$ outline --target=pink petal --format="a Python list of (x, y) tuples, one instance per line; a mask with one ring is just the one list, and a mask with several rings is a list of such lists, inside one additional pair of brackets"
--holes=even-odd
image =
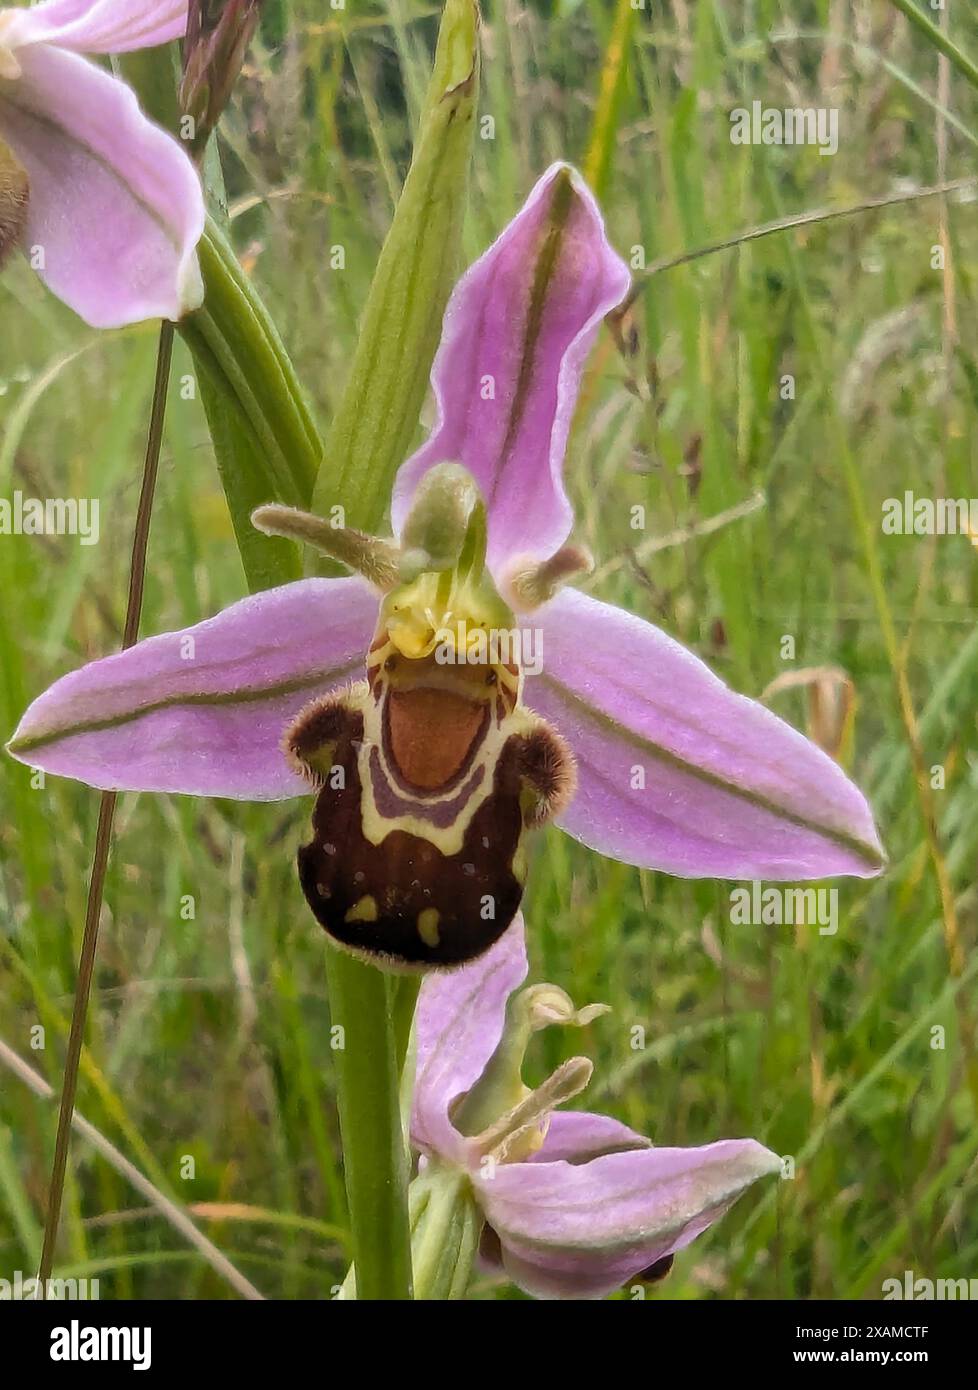
[[(497, 577), (515, 555), (547, 557), (567, 538), (573, 518), (562, 480), (564, 456), (583, 366), (603, 317), (623, 299), (631, 280), (626, 266), (609, 245), (596, 203), (579, 176), (566, 165), (554, 165), (537, 183), (525, 205), (489, 250), (463, 275), (449, 302), (432, 377), (439, 419), (427, 443), (399, 470), (391, 508), (396, 531), (402, 528), (417, 482), (436, 462), (459, 461), (474, 475), (489, 506), (488, 563)], [(484, 399), (486, 378), (494, 381), (494, 399)]]
[(477, 1195), (488, 1222), (501, 1241), (503, 1267), (515, 1284), (538, 1298), (602, 1298), (666, 1256), (681, 1249), (719, 1218), (754, 1181), (780, 1170), (780, 1158), (753, 1140), (727, 1140), (699, 1148), (654, 1148), (611, 1154), (577, 1166), (566, 1162), (507, 1164), (498, 1166), (491, 1177), (473, 1175)]
[(85, 58), (41, 44), (16, 51), (23, 75), (17, 81), (0, 83), (0, 133), (28, 173), (30, 185), (26, 246), (43, 249), (44, 267), (38, 271), (50, 288), (93, 327), (115, 327), (153, 317), (178, 318), (201, 303), (203, 293), (195, 250), (204, 226), (204, 207), (198, 174), (179, 143), (144, 117), (131, 90)]
[(279, 745), (286, 724), (314, 697), (361, 676), (379, 605), (376, 592), (360, 578), (304, 580), (246, 598), (196, 626), (146, 639), (128, 651), (99, 660), (61, 678), (29, 707), (7, 749), (22, 762), (105, 789), (158, 791), (261, 800), (300, 795), (309, 787), (292, 772)]
[(576, 1111), (555, 1111), (551, 1116), (543, 1146), (529, 1161), (536, 1163), (563, 1160), (575, 1163), (583, 1163), (608, 1153), (649, 1147), (649, 1140), (613, 1118), (602, 1115)]
[(461, 969), (426, 975), (421, 988), (416, 1016), (417, 1064), (411, 1127), (412, 1143), (427, 1153), (464, 1162), (464, 1143), (450, 1120), (451, 1104), (476, 1083), (501, 1039), (508, 997), (524, 980), (528, 970), (523, 919), (519, 913), (509, 928), (489, 951)]
[(80, 53), (119, 53), (158, 45), (183, 36), (187, 28), (188, 0), (48, 0), (35, 8), (10, 13), (8, 40), (17, 46), (42, 42)]
[(568, 588), (529, 619), (543, 630), (543, 671), (526, 683), (525, 701), (551, 721), (569, 742), (578, 760), (578, 791), (558, 824), (589, 846), (618, 860), (682, 876), (790, 880), (848, 874), (865, 877), (879, 873), (885, 860), (869, 806), (860, 791), (825, 753), (763, 706), (732, 691), (687, 649), (639, 618)]

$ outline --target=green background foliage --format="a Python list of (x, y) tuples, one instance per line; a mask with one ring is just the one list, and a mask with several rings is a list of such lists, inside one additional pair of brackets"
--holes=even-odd
[[(975, 202), (955, 198), (906, 204), (771, 237), (655, 276), (634, 310), (635, 350), (623, 357), (606, 332), (593, 353), (567, 461), (580, 538), (599, 558), (590, 589), (664, 626), (753, 696), (786, 670), (834, 663), (847, 671), (858, 695), (850, 767), (876, 808), (892, 867), (875, 883), (840, 882), (840, 931), (731, 925), (728, 884), (671, 880), (602, 860), (552, 829), (536, 839), (526, 906), (534, 975), (613, 1008), (581, 1037), (540, 1036), (529, 1081), (577, 1049), (597, 1064), (587, 1101), (671, 1146), (751, 1134), (796, 1161), (794, 1179), (754, 1190), (647, 1297), (879, 1297), (882, 1278), (910, 1269), (933, 1278), (978, 1275), (978, 1166), (968, 1056), (975, 1051), (977, 555), (965, 537), (884, 537), (878, 523), (885, 497), (976, 494)], [(942, 156), (938, 56), (898, 13), (881, 3), (698, 0), (697, 5), (495, 0), (484, 5), (482, 117), (492, 116), (493, 138), (476, 138), (465, 260), (488, 245), (553, 158), (571, 158), (598, 182), (614, 244), (654, 262), (802, 209), (835, 206), (972, 172), (978, 127), (975, 91), (952, 74)], [(251, 805), (126, 795), (120, 804), (78, 1108), (161, 1188), (189, 1205), (199, 1224), (269, 1297), (327, 1297), (346, 1271), (348, 1249), (321, 937), (292, 871), (310, 804)], [(272, 0), (221, 138), (235, 250), (268, 303), (323, 428), (340, 399), (368, 286), (408, 163), (431, 61), (438, 7), (405, 0), (350, 0), (341, 12), (310, 0)], [(82, 548), (74, 538), (0, 537), (0, 732), (53, 677), (118, 647), (155, 343), (154, 326), (94, 335), (15, 264), (0, 287), (0, 495), (100, 497), (102, 543)], [(80, 940), (98, 794), (52, 777), (38, 789), (24, 767), (0, 760), (0, 1038), (57, 1085)], [(192, 623), (244, 594), (246, 586), (186, 348), (177, 345), (143, 619), (144, 634)], [(58, 1273), (99, 1277), (103, 1296), (229, 1297), (227, 1284), (83, 1142), (74, 1144)], [(55, 1111), (0, 1069), (0, 1278), (37, 1265)], [(729, 110), (753, 101), (839, 108), (840, 150), (731, 145)], [(939, 836), (929, 841), (907, 725), (918, 719), (918, 770), (944, 765), (947, 786), (932, 793)], [(651, 550), (642, 543), (694, 526), (760, 493), (765, 505), (715, 531)], [(788, 693), (774, 707), (804, 727), (804, 696)], [(931, 268), (945, 223), (951, 273)], [(475, 1296), (516, 1296), (482, 1278)], [(47, 1046), (31, 1051), (31, 1027), (41, 1023)], [(633, 505), (645, 506), (646, 530), (632, 529)], [(964, 967), (951, 968), (955, 926)]]

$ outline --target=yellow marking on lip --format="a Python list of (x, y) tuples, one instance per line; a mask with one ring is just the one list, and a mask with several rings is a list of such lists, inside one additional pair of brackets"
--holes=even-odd
[[(378, 747), (385, 776), (389, 782), (392, 777), (383, 754), (383, 731), (378, 702), (370, 700), (364, 706), (364, 736), (358, 754), (358, 774), (362, 790), (361, 825), (365, 840), (378, 847), (392, 830), (402, 830), (433, 845), (447, 858), (460, 852), (472, 818), (494, 791), (494, 775), (498, 760), (508, 738), (533, 728), (533, 717), (518, 705), (499, 722), (493, 720), (467, 775), (473, 777), (480, 766), (484, 769), (483, 781), (475, 787), (466, 804), (448, 825), (438, 828), (430, 820), (401, 809), (390, 815), (382, 814), (376, 803), (370, 764), (371, 749)], [(454, 789), (439, 798), (436, 794), (431, 800), (432, 805), (458, 794)]]
[(440, 942), (440, 935), (438, 927), (440, 915), (437, 909), (429, 907), (421, 911), (417, 919), (417, 928), (422, 941), (432, 949), (437, 948)]
[(364, 922), (376, 922), (378, 915), (377, 903), (373, 896), (365, 895), (359, 899), (357, 903), (346, 912), (344, 919), (345, 923)]

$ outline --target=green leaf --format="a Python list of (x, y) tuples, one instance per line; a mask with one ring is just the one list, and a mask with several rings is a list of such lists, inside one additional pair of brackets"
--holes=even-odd
[(226, 237), (210, 219), (198, 250), (206, 294), (203, 307), (180, 323), (180, 331), (191, 351), (198, 374), (200, 391), (236, 536), (251, 591), (300, 577), (298, 553), (291, 543), (264, 539), (248, 523), (252, 509), (271, 500), (306, 509), (322, 452), (319, 434), (293, 367), (270, 316), (256, 290), (242, 270)]
[(266, 468), (266, 459), (256, 436), (215, 360), (201, 343), (193, 352), (198, 375), (198, 385), (219, 472), (249, 588), (252, 593), (301, 578), (301, 563), (297, 547), (289, 542), (265, 536), (251, 525), (250, 518), (252, 511), (276, 494), (275, 481)]
[[(203, 307), (177, 325), (193, 356), (199, 391), (248, 584), (252, 592), (301, 577), (301, 564), (297, 548), (289, 542), (262, 537), (249, 525), (253, 508), (271, 500), (307, 508), (322, 455), (321, 437), (280, 335), (258, 292), (240, 266), (231, 245), (215, 217), (210, 217), (197, 251), (206, 294)], [(124, 56), (118, 64), (148, 112), (174, 133), (180, 128), (176, 90), (180, 68), (177, 45)], [(223, 215), (225, 197), (217, 147), (212, 137), (204, 154), (202, 175), (207, 203), (218, 217)]]
[(371, 285), (358, 342), (341, 402), (327, 436), (324, 461), (313, 492), (313, 509), (324, 515), (333, 503), (343, 504), (348, 524), (376, 533), (383, 522), (396, 469), (406, 456), (415, 433), (440, 332), (443, 314), (457, 271), (478, 91), (478, 10), (472, 0), (447, 0), (413, 160)]

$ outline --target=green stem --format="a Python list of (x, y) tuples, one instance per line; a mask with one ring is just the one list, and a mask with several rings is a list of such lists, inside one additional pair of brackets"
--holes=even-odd
[[(412, 164), (372, 283), (348, 380), (334, 417), (313, 493), (313, 509), (324, 515), (333, 501), (343, 502), (347, 525), (376, 533), (388, 503), (392, 480), (415, 432), (459, 249), (478, 88), (478, 12), (473, 0), (446, 0), (432, 75)], [(345, 1027), (345, 1049), (338, 1053), (338, 1095), (358, 1299), (403, 1299), (412, 1297), (411, 1258), (407, 1189), (408, 1166), (399, 1110), (399, 1072), (407, 1050), (416, 985), (398, 981), (333, 950), (326, 966), (333, 1019)]]
[[(425, 1172), (411, 1183), (408, 1196), (411, 1248), (414, 1273), (414, 1297), (421, 1301), (452, 1301), (464, 1298), (470, 1281), (485, 1221), (475, 1201), (468, 1175), (463, 1171), (433, 1161)], [(351, 1301), (360, 1297), (355, 1266), (351, 1266), (341, 1288), (340, 1298)]]
[(396, 1057), (392, 978), (337, 949), (327, 952), (327, 978), (333, 1024), (343, 1027), (343, 1047), (336, 1052), (338, 1076), (338, 1103), (356, 1274), (358, 1300), (406, 1300), (412, 1297), (411, 1258), (407, 1195), (407, 1165), (398, 1104), (399, 1077)]
[(407, 975), (394, 978), (390, 984), (396, 1067), (400, 1079), (399, 1102), (404, 1147), (410, 1165), (410, 1127), (416, 1066), (416, 1040), (412, 1031), (421, 981), (420, 975)]
[(420, 975), (404, 975), (396, 978), (392, 983), (393, 994), (392, 999), (396, 1053), (399, 1071), (403, 1069), (409, 1046), (410, 1036), (421, 980)]

